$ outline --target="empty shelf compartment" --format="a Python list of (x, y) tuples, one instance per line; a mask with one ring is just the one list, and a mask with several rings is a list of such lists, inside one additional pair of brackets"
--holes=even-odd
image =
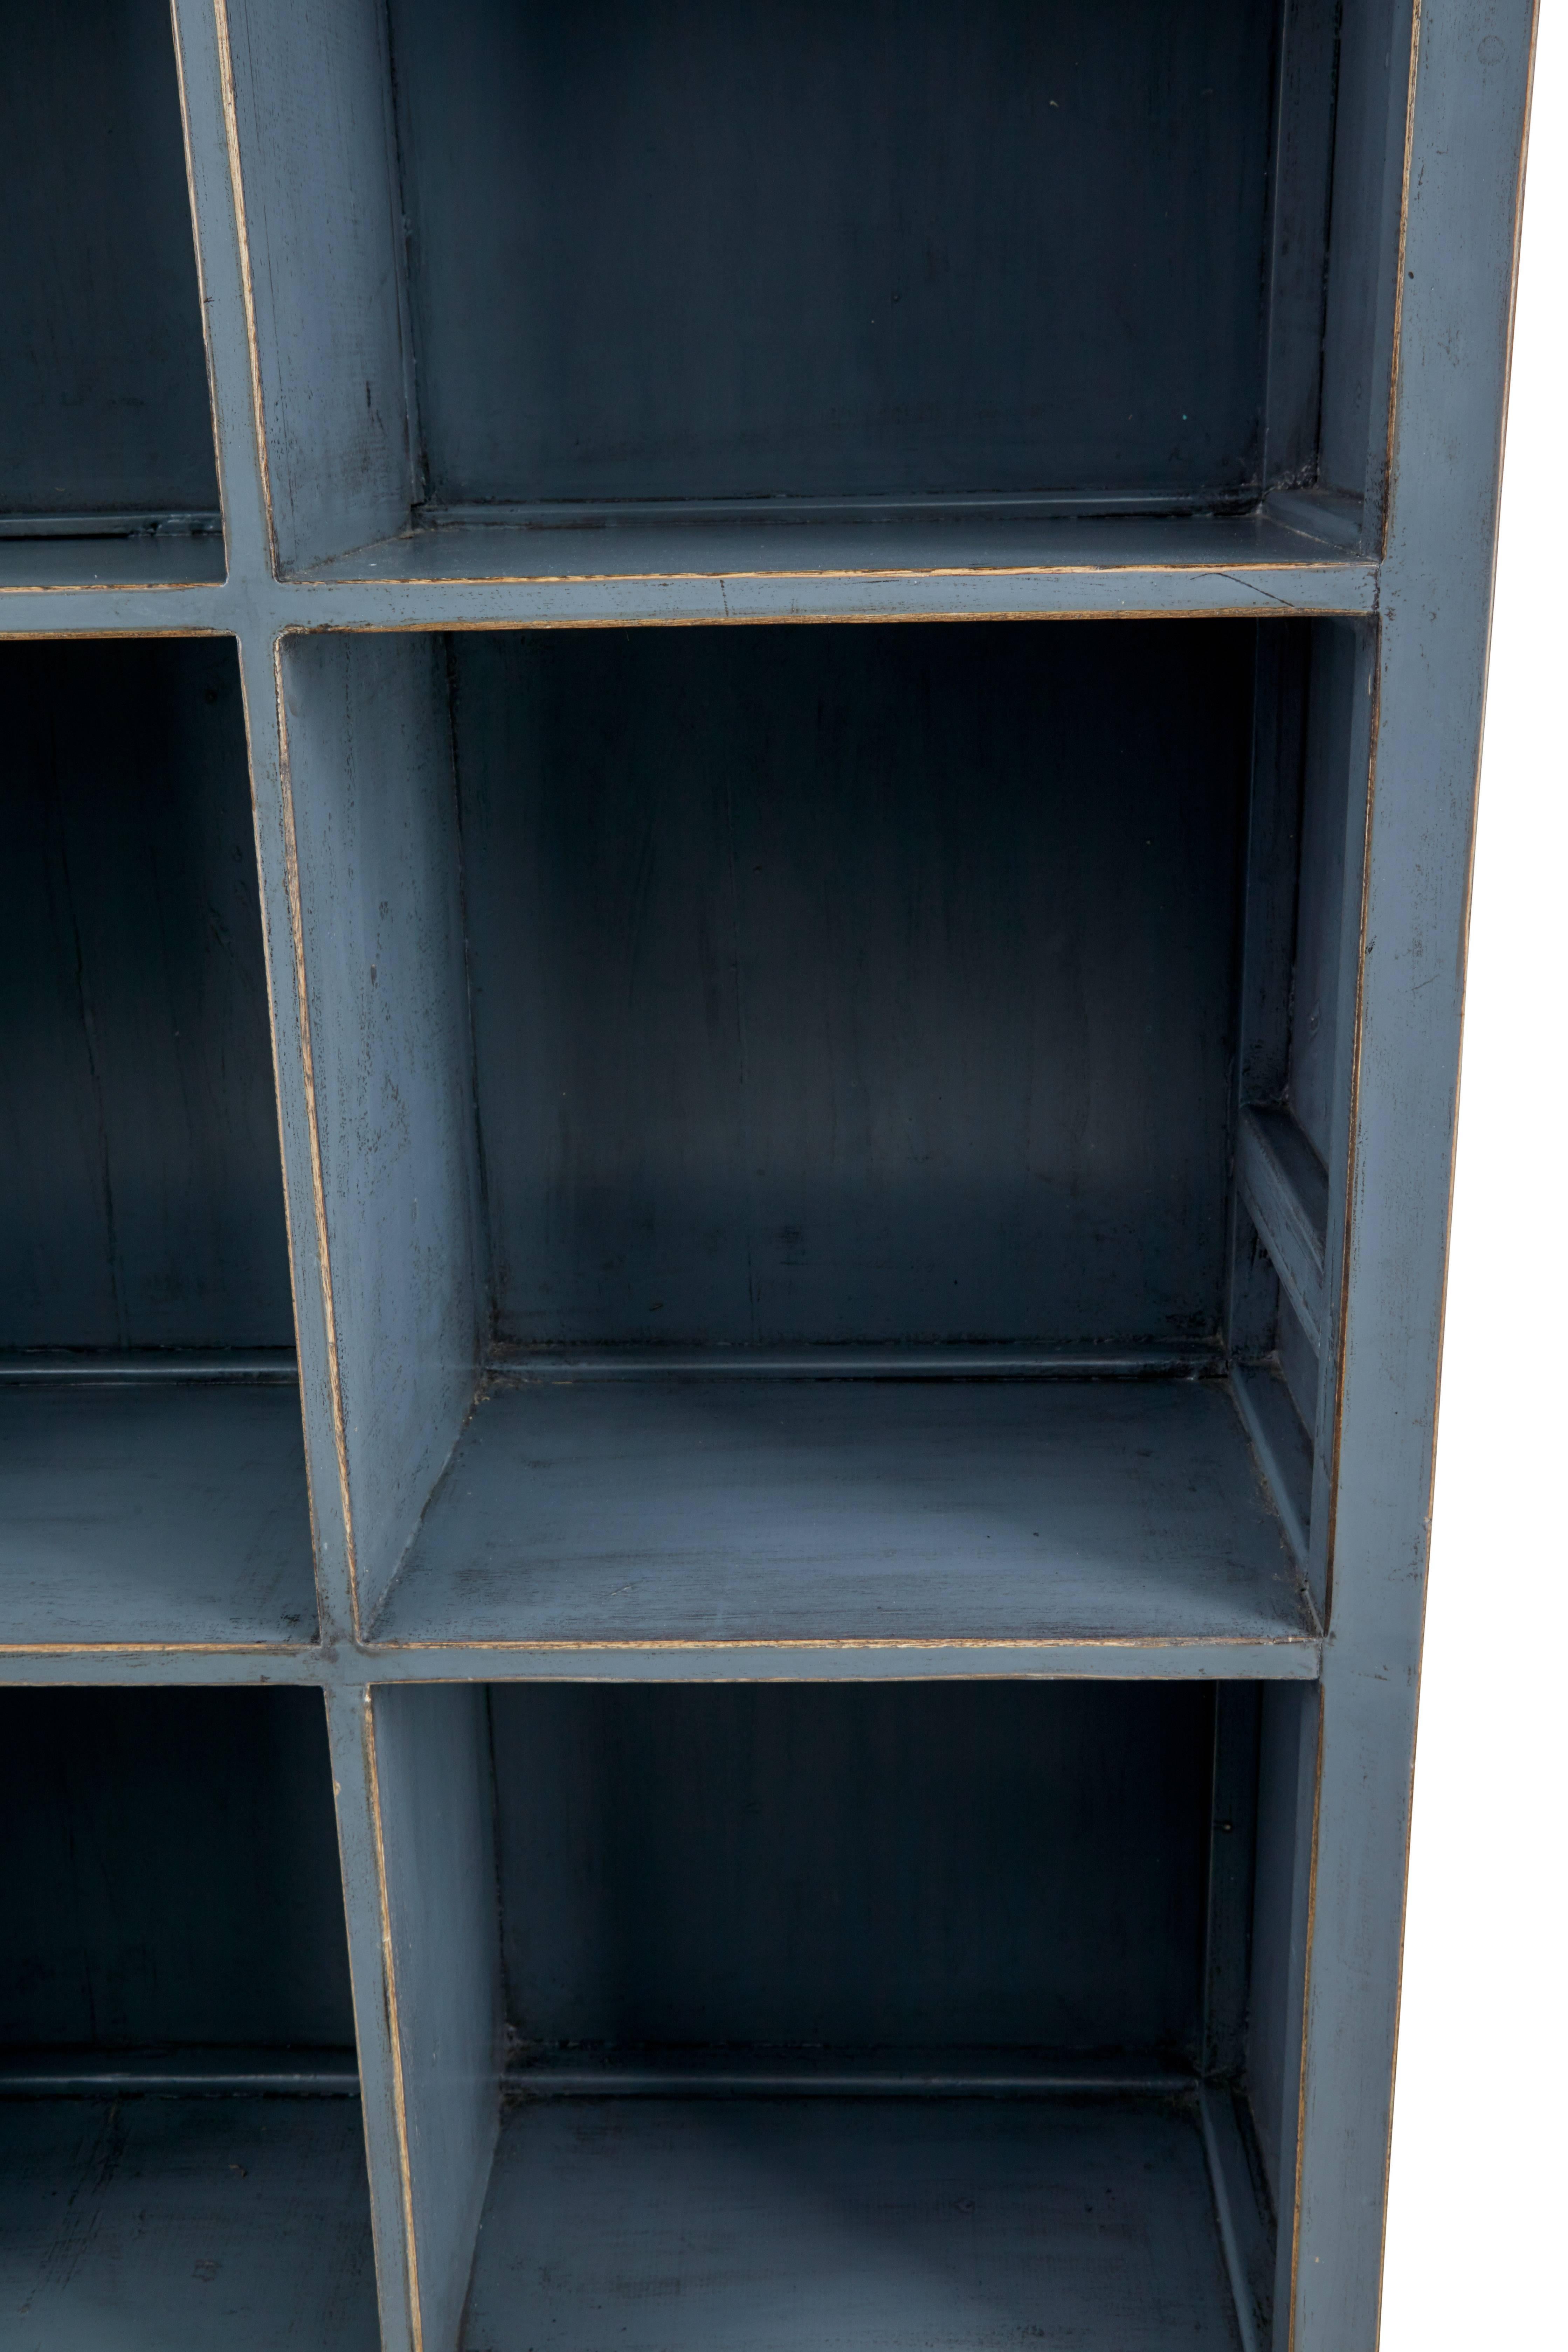
[(192, 2352), (273, 2352), (283, 2344), (305, 2352), (378, 2352), (378, 2331), (361, 2120), (357, 2100), (146, 2096), (130, 2099), (0, 2099), (0, 2331), (13, 2352), (105, 2352), (110, 2346), (188, 2346)]
[[(311, 1035), (363, 1639), (446, 1643), (1130, 1642), (1163, 1671), (1311, 1673), (1317, 1627), (1223, 1375), (1237, 1127), (1254, 692), (1269, 626), (1226, 622), (552, 632), (299, 640), (284, 660), (307, 972), (333, 976)], [(369, 761), (382, 781), (374, 797), (344, 784)]]
[(1238, 2338), (1195, 2098), (1101, 2096), (1015, 2099), (526, 2102), (506, 2113), (480, 2231), (464, 2332), (464, 2352), (584, 2352), (610, 2342), (630, 2352), (681, 2352), (710, 2344), (731, 2352), (801, 2352), (833, 2344), (868, 2352), (1070, 2345), (1082, 2352), (1163, 2352), (1176, 2341), (1199, 2352), (1236, 2352)]
[(325, 1722), (317, 1693), (164, 1690), (7, 1692), (0, 1705), (0, 1761), (13, 1801), (0, 1826), (8, 1900), (0, 1937), (0, 2335), (21, 2352), (184, 2341), (196, 2346), (373, 2347), (377, 2341), (369, 2206)]
[[(428, 2334), (479, 2352), (803, 2348), (1067, 2343), (1089, 2348), (1258, 2343), (1273, 2293), (1277, 2203), (1295, 2141), (1290, 2017), (1301, 1992), (1289, 1931), (1311, 1842), (1300, 1821), (1299, 1759), (1317, 1697), (1292, 1685), (1000, 1679), (912, 1683), (399, 1685), (377, 1690), (372, 1714), (399, 1994), (412, 2194), (441, 2197), (420, 2290)], [(409, 1930), (436, 1908), (453, 1930), (439, 1957), (416, 1949)]]
[(95, 1379), (70, 1373), (0, 1376), (0, 1649), (62, 1645), (301, 1643), (315, 1637), (316, 1606), (299, 1394), (290, 1356), (274, 1370), (238, 1380), (227, 1369), (184, 1375), (184, 1359), (160, 1369), (111, 1370)]
[(8, 19), (7, 72), (0, 90), (0, 178), (8, 230), (0, 255), (0, 305), (8, 324), (0, 360), (0, 578), (58, 585), (63, 579), (194, 580), (221, 577), (223, 556), (205, 355), (170, 10), (156, 0), (84, 0), (81, 6), (26, 10)]
[(317, 1624), (262, 936), (237, 662), (231, 642), (173, 641), (16, 645), (5, 650), (0, 682), (15, 755), (5, 788), (13, 850), (1, 887), (0, 957), (8, 1016), (0, 1047), (0, 1111), (10, 1139), (0, 1194), (0, 1647), (79, 1642), (168, 1644), (310, 1641)]
[[(479, 1402), (374, 1632), (377, 1640), (574, 1644), (826, 1643), (1223, 1644), (1247, 1648), (1233, 1672), (1314, 1671), (1317, 1633), (1243, 1428), (1224, 1381), (689, 1377), (540, 1372)], [(1258, 1663), (1270, 1643), (1297, 1654)]]

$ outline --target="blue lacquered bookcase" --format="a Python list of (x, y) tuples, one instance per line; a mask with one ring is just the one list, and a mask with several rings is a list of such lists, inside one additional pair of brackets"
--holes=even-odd
[(1379, 2272), (1475, 793), (1533, 21), (1530, 0), (99, 0), (15, 17), (0, 108), (5, 347), (0, 357), (0, 678), (5, 721), (0, 1199), (0, 2342), (31, 2352), (162, 2343), (427, 2352), (913, 2352), (918, 2346), (1373, 2352)]

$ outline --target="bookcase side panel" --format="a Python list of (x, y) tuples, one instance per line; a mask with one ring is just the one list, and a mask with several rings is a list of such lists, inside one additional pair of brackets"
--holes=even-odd
[(386, 1590), (471, 1404), (481, 1325), (475, 1137), (458, 828), (438, 639), (382, 635), (297, 637), (282, 646), (289, 802), (294, 832), (320, 1213), (328, 1262), (339, 1434), (350, 1517), (357, 1624), (363, 1632)]
[(1533, 28), (1531, 0), (1455, 0), (1423, 16), (1409, 184), (1387, 559), (1384, 565), (1352, 1147), (1331, 1632), (1323, 1669), (1323, 1728), (1309, 1986), (1293, 2326), (1297, 2352), (1371, 2352), (1376, 2330), (1412, 1761), (1432, 1477), (1469, 879), (1521, 161)]

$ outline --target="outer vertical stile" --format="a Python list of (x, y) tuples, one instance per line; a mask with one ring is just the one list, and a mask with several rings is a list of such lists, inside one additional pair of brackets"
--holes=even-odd
[(1300, 2352), (1370, 2352), (1375, 2341), (1409, 1806), (1455, 1117), (1465, 930), (1525, 109), (1533, 32), (1532, 0), (1455, 0), (1422, 19), (1405, 230), (1352, 1150), (1330, 1638), (1325, 1655), (1290, 2325), (1277, 2339)]

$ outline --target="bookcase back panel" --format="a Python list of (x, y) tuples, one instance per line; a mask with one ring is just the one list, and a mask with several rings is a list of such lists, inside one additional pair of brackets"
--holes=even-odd
[(714, 0), (595, 0), (574, 8), (518, 8), (506, 0), (392, 0), (416, 331), (430, 496), (441, 502), (1061, 491), (1204, 503), (1257, 484), (1260, 464), (1273, 12), (1248, 0), (1130, 0), (1037, 8), (1022, 0), (778, 1), (740, 11)]
[(206, 373), (170, 15), (165, 0), (51, 0), (51, 5), (5, 10), (5, 71), (0, 78), (0, 199), (6, 226), (0, 258), (0, 514), (215, 511), (218, 504)]
[(6, 1902), (0, 1927), (0, 2047), (351, 2047), (354, 2039), (325, 1726), (319, 1695), (300, 1690), (63, 1690), (7, 1692), (0, 1707), (0, 1769), (10, 1801), (0, 1818)]
[(8, 852), (0, 878), (0, 982), (7, 1014), (0, 1036), (0, 1347), (289, 1347), (293, 1327), (265, 971), (237, 664), (232, 642), (197, 640), (14, 645), (0, 651), (0, 692), (9, 751), (5, 797)]
[(499, 1338), (504, 1341), (1175, 1340), (1217, 1328), (1224, 1245), (1240, 834), (1245, 793), (1252, 627), (1220, 625), (633, 632), (455, 639), (452, 649), (480, 1114)]
[(637, 2045), (1014, 2046), (1072, 2053), (1190, 2052), (1199, 2032), (1212, 1696), (1197, 1685), (496, 1687), (491, 1697), (508, 2019), (528, 2041)]

